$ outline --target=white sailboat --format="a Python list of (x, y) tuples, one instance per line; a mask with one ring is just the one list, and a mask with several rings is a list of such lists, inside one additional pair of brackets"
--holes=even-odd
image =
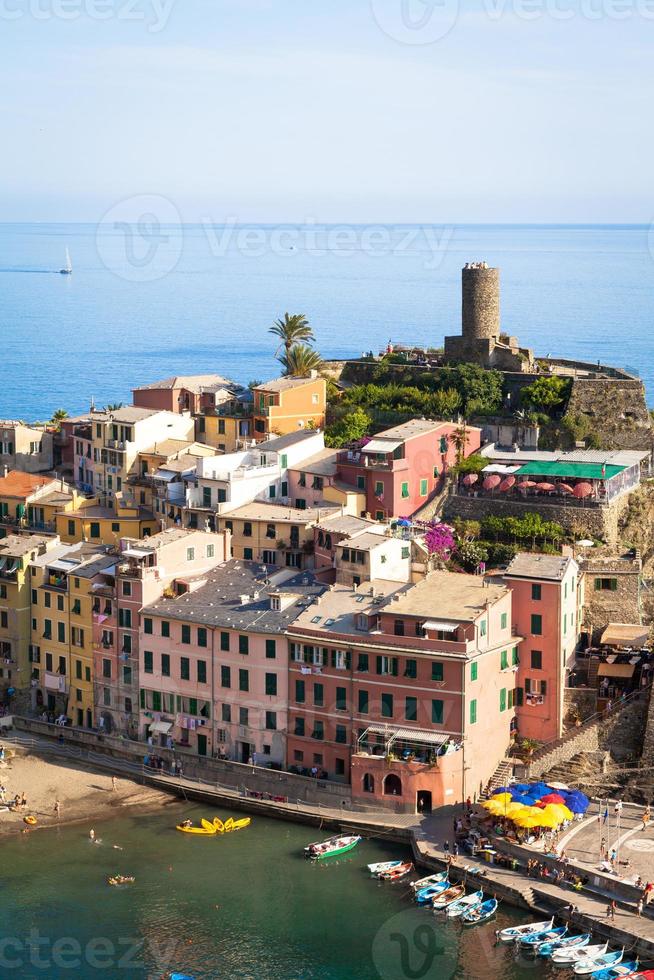
[(66, 257), (66, 262), (65, 267), (59, 270), (61, 275), (71, 275), (73, 271), (72, 264), (68, 248), (67, 247), (65, 251)]

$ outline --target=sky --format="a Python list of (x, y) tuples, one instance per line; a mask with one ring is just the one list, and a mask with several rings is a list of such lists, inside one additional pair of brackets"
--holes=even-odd
[(654, 210), (650, 160), (654, 157), (653, 88), (654, 0), (0, 0), (0, 81), (3, 97), (0, 167), (0, 221), (97, 221), (113, 207), (137, 218), (144, 194), (170, 201), (169, 214), (187, 222), (434, 222), (650, 223)]

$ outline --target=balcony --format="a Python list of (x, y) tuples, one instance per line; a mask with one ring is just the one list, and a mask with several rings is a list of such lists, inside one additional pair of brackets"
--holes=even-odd
[(54, 693), (67, 694), (69, 689), (66, 676), (57, 674), (45, 670), (44, 675), (44, 687), (49, 691)]

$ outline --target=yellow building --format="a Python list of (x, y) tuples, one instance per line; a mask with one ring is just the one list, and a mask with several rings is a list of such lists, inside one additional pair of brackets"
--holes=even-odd
[(217, 531), (229, 530), (232, 535), (232, 554), (234, 558), (257, 561), (266, 564), (299, 569), (313, 567), (314, 524), (331, 514), (340, 513), (341, 509), (332, 506), (312, 509), (299, 509), (256, 501), (231, 511), (226, 516), (216, 515)]
[(31, 669), (30, 660), (30, 613), (31, 607), (29, 566), (32, 560), (59, 543), (55, 537), (12, 534), (0, 540), (0, 689), (5, 690), (11, 686), (19, 693), (29, 690)]
[(285, 435), (306, 428), (324, 428), (326, 408), (326, 381), (314, 372), (308, 377), (282, 377), (253, 388), (254, 438), (259, 442), (274, 434)]
[(245, 444), (253, 438), (252, 402), (246, 403), (233, 401), (215, 408), (215, 414), (204, 414), (196, 417), (196, 432), (198, 437), (204, 443), (223, 453), (231, 453), (243, 448)]
[(55, 514), (68, 509), (73, 509), (81, 499), (73, 489), (59, 479), (48, 476), (31, 474), (20, 471), (10, 471), (0, 478), (0, 526), (5, 529), (18, 528), (36, 531), (55, 531)]
[(98, 506), (94, 501), (80, 501), (81, 505), (78, 509), (56, 514), (56, 530), (62, 541), (69, 543), (87, 541), (96, 544), (116, 546), (122, 537), (140, 538), (156, 533), (159, 529), (158, 521), (151, 511), (134, 502), (131, 496), (123, 497), (122, 492), (116, 495), (116, 509)]
[(58, 545), (31, 561), (31, 665), (34, 684), (32, 708), (42, 708), (55, 714), (64, 713), (71, 717), (75, 724), (91, 724), (93, 701), (93, 656), (92, 579), (104, 568), (115, 564), (116, 558), (102, 549), (79, 543), (72, 545)]

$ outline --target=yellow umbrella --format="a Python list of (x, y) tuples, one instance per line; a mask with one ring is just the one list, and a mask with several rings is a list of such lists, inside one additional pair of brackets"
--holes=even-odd
[(512, 802), (506, 806), (505, 814), (509, 819), (514, 820), (518, 816), (524, 813), (527, 808), (525, 804), (523, 804), (516, 802)]
[(525, 829), (531, 829), (541, 825), (540, 822), (541, 818), (530, 815), (522, 815), (515, 817), (513, 822), (519, 827)]
[(493, 796), (492, 799), (493, 800), (506, 803), (511, 802), (512, 798), (511, 794), (507, 792), (503, 792), (505, 793), (500, 793)]
[(540, 826), (552, 829), (558, 826), (562, 821), (558, 815), (546, 812), (546, 808), (541, 811), (542, 815), (540, 821)]
[(572, 815), (568, 808), (560, 804), (547, 804), (543, 811), (550, 819), (556, 821), (554, 825), (557, 826), (564, 822), (564, 820), (571, 819)]

